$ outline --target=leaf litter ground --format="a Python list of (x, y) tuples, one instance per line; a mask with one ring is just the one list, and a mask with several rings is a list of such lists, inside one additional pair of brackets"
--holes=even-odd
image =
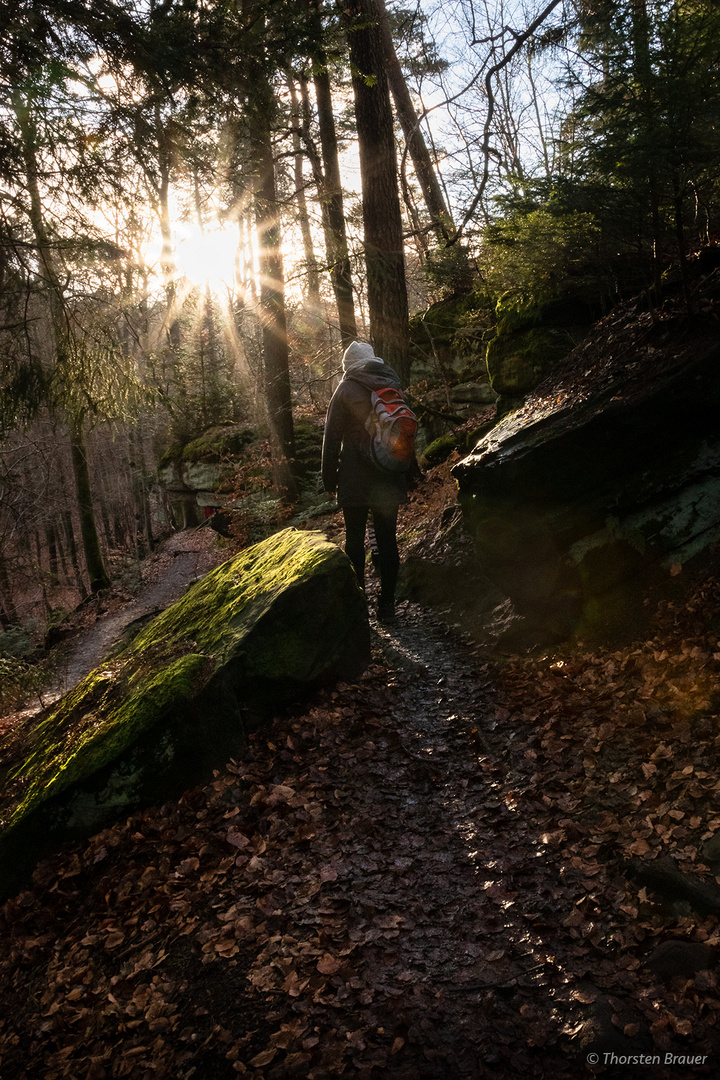
[[(628, 875), (628, 866), (672, 856), (680, 874), (716, 895), (716, 881), (703, 853), (720, 827), (716, 701), (720, 660), (707, 629), (720, 589), (710, 576), (682, 606), (665, 605), (655, 638), (623, 650), (508, 658), (500, 666), (413, 604), (403, 604), (397, 626), (375, 628), (374, 662), (359, 681), (322, 692), (306, 707), (277, 716), (209, 785), (189, 791), (177, 802), (146, 811), (39, 866), (32, 887), (3, 907), (0, 953), (0, 1076), (98, 1078), (352, 1077), (369, 1078), (577, 1077), (587, 1075), (715, 1076), (718, 1046), (717, 913), (699, 915), (686, 898), (660, 896)], [(669, 941), (684, 949), (680, 960), (662, 961)]]

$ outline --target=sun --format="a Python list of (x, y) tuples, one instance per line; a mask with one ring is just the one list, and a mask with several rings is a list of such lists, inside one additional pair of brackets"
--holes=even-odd
[(180, 272), (195, 285), (208, 285), (214, 293), (233, 285), (235, 278), (235, 263), (238, 241), (237, 230), (224, 227), (220, 224), (213, 226), (206, 226), (202, 229), (196, 225), (188, 224), (178, 229), (176, 252), (176, 261)]

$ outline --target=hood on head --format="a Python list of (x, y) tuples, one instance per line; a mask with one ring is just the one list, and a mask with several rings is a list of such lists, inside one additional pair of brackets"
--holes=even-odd
[(373, 348), (369, 343), (358, 341), (353, 341), (346, 349), (342, 359), (342, 366), (344, 373), (360, 365), (373, 361), (378, 364), (384, 363), (380, 358), (375, 356)]

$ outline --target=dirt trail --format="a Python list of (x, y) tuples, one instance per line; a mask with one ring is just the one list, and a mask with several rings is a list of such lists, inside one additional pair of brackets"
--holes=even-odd
[[(467, 652), (415, 607), (406, 604), (396, 626), (374, 628), (375, 663), (357, 684), (320, 694), (311, 710), (278, 718), (269, 735), (258, 733), (240, 762), (211, 786), (172, 806), (148, 812), (90, 842), (77, 863), (51, 860), (37, 876), (38, 884), (55, 881), (56, 896), (26, 898), (24, 913), (42, 943), (42, 924), (54, 924), (58, 944), (33, 955), (42, 1009), (56, 1009), (31, 1051), (10, 1051), (11, 1063), (22, 1053), (26, 1075), (51, 1078), (60, 1062), (103, 1058), (102, 1047), (120, 1040), (138, 1065), (152, 1058), (153, 1076), (224, 1078), (248, 1072), (253, 1076), (478, 1077), (481, 1060), (505, 1058), (497, 1043), (496, 987), (511, 986), (532, 998), (542, 981), (544, 954), (534, 952), (522, 918), (497, 917), (513, 898), (491, 892), (512, 855), (500, 804), (493, 799), (478, 761), (477, 729), (492, 700), (492, 689)], [(143, 994), (161, 994), (167, 1023), (159, 1030), (148, 1007), (124, 1037), (119, 1029)], [(77, 1009), (84, 1004), (96, 1014), (78, 1045)], [(70, 1003), (66, 991), (77, 982), (82, 988)], [(146, 1041), (162, 1029), (151, 1055)], [(494, 819), (492, 838), (484, 825), (489, 814)], [(125, 1075), (108, 1064), (108, 1076)]]
[(143, 564), (143, 581), (137, 596), (131, 601), (112, 611), (105, 612), (90, 626), (75, 637), (67, 650), (65, 661), (53, 686), (43, 694), (43, 701), (47, 705), (71, 689), (103, 660), (118, 641), (127, 627), (137, 619), (161, 611), (183, 595), (189, 583), (215, 566), (227, 556), (218, 546), (217, 535), (205, 527), (175, 533), (165, 542)]
[[(495, 726), (496, 689), (467, 649), (417, 607), (407, 604), (396, 627), (376, 629), (377, 663), (355, 687), (344, 688), (293, 728), (289, 749), (303, 748), (303, 754), (266, 778), (252, 767), (243, 777), (254, 784), (253, 804), (269, 813), (286, 802), (290, 819), (270, 827), (271, 843), (263, 852), (262, 878), (269, 891), (254, 902), (270, 919), (272, 934), (251, 965), (246, 978), (277, 1009), (276, 1032), (265, 1036), (265, 1056), (283, 1043), (277, 1033), (296, 1016), (309, 1017), (308, 1030), (322, 1035), (319, 1072), (312, 1070), (313, 1054), (303, 1056), (309, 1075), (335, 1075), (383, 1077), (577, 1076), (585, 1060), (559, 1048), (558, 1003), (563, 997), (564, 974), (555, 962), (555, 937), (562, 927), (557, 915), (558, 877), (555, 863), (537, 858), (543, 851), (541, 837), (518, 825), (517, 815), (497, 773), (502, 756), (490, 728)], [(297, 837), (297, 820), (309, 811), (315, 831), (308, 852), (289, 857)], [(272, 1078), (299, 1075), (280, 1060), (262, 1074)], [(282, 1011), (282, 989), (300, 999)], [(308, 881), (319, 887), (308, 896)]]
[[(528, 699), (526, 713), (510, 715), (493, 669), (419, 607), (404, 603), (396, 627), (374, 627), (374, 663), (355, 684), (343, 684), (276, 718), (207, 786), (186, 793), (179, 802), (148, 810), (39, 867), (33, 889), (3, 908), (0, 954), (0, 1057), (7, 1076), (197, 1080), (250, 1076), (266, 1080), (324, 1080), (339, 1076), (370, 1080), (465, 1080), (528, 1077), (574, 1080), (585, 1075), (593, 1054), (654, 1055), (653, 1077), (681, 1075), (661, 1067), (667, 1052), (704, 1057), (716, 1043), (715, 975), (707, 971), (674, 995), (640, 968), (645, 931), (635, 923), (621, 882), (596, 862), (595, 834), (607, 814), (577, 805), (550, 770), (538, 785), (537, 704)], [(712, 1074), (700, 1061), (680, 1069), (685, 1078)], [(568, 784), (583, 771), (570, 756), (565, 767)], [(656, 1019), (662, 1051), (653, 1042), (647, 1017)], [(619, 1076), (645, 1075), (625, 1066)], [(564, 838), (576, 828), (578, 845)]]

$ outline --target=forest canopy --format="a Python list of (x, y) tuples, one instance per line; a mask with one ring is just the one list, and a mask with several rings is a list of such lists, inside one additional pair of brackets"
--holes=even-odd
[(625, 296), (644, 293), (651, 308), (660, 304), (673, 272), (689, 306), (688, 266), (699, 253), (712, 261), (720, 230), (720, 7), (710, 0), (566, 0), (509, 4), (502, 0), (426, 0), (414, 7), (361, 0), (335, 5), (316, 0), (21, 0), (0, 13), (0, 348), (0, 653), (22, 652), (33, 618), (44, 623), (127, 574), (174, 522), (157, 475), (162, 457), (222, 429), (251, 448), (253, 465), (236, 477), (236, 493), (263, 496), (271, 487), (280, 508), (299, 504), (313, 483), (303, 456), (327, 404), (343, 346), (356, 337), (366, 338), (416, 392), (447, 384), (449, 369), (430, 336), (428, 311), (445, 310), (450, 351), (474, 361), (464, 377), (486, 377), (485, 347), (499, 324), (568, 300), (598, 314)]

